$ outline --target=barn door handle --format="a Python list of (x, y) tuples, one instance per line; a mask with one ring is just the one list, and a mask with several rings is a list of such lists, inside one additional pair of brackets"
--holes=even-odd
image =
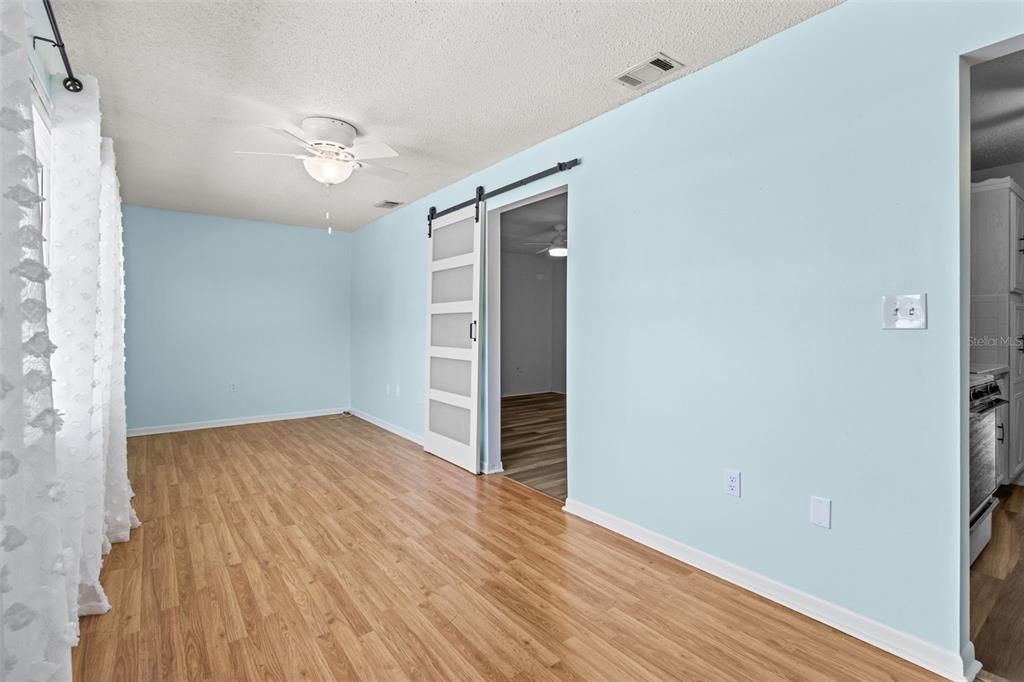
[(1003, 443), (1005, 434), (1004, 428), (1004, 424), (997, 424), (997, 429), (999, 429), (999, 435), (997, 438), (998, 442)]
[(472, 341), (477, 341), (476, 329), (477, 321), (473, 320), (469, 326), (469, 336)]

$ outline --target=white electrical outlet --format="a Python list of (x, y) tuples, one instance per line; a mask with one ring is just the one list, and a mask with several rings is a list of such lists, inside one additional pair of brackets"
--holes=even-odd
[(725, 470), (725, 488), (724, 493), (737, 497), (741, 497), (741, 472), (737, 470)]
[(810, 501), (810, 523), (827, 529), (831, 529), (831, 500), (826, 498), (811, 496)]

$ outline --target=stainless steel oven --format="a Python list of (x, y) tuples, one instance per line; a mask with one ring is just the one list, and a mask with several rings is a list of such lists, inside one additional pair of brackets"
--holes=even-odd
[(971, 560), (973, 561), (987, 543), (990, 535), (990, 516), (997, 502), (993, 495), (998, 485), (997, 464), (997, 439), (1004, 437), (997, 427), (997, 410), (1008, 402), (1003, 398), (998, 384), (994, 379), (971, 387), (969, 404), (970, 420), (969, 455), (969, 502), (971, 533)]

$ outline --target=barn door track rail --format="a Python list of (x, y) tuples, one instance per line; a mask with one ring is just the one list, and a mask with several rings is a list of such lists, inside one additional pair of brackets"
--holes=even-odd
[(427, 217), (428, 227), (427, 234), (428, 238), (432, 237), (432, 224), (433, 220), (467, 207), (475, 205), (476, 209), (476, 220), (479, 221), (480, 204), (490, 198), (518, 188), (552, 175), (572, 169), (581, 163), (581, 158), (577, 158), (558, 163), (554, 166), (488, 192), (483, 186), (478, 186), (474, 197), (439, 211), (434, 205), (429, 208)]

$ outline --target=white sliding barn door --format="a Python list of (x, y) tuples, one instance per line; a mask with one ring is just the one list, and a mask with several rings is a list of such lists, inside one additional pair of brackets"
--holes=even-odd
[(481, 204), (479, 213), (471, 206), (433, 220), (430, 248), (428, 293), (428, 317), (427, 384), (424, 449), (473, 473), (479, 473), (479, 382), (480, 360), (479, 346), (481, 299), (482, 226), (480, 220), (485, 213)]

